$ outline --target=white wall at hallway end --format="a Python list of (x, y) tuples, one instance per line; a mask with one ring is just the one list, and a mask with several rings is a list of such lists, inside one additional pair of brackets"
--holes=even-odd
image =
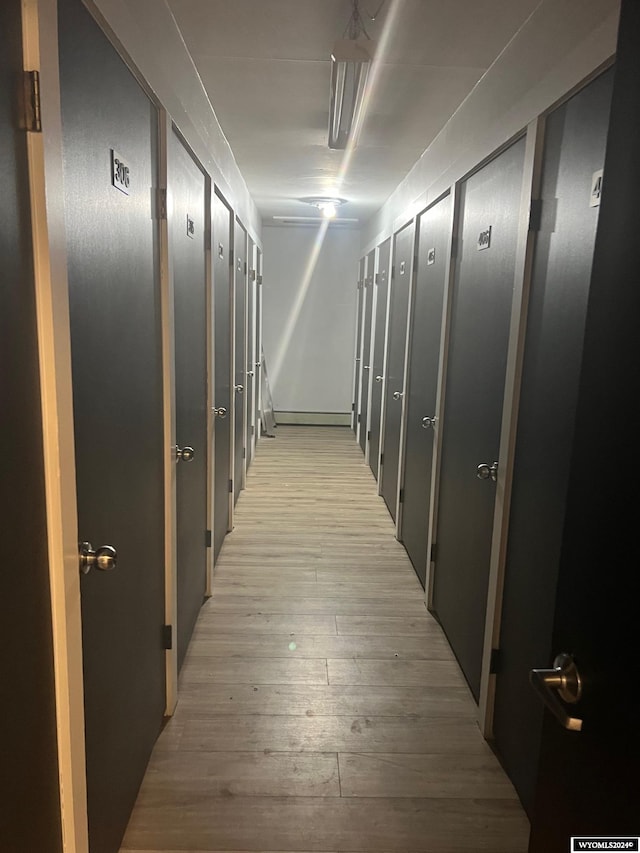
[(311, 275), (308, 271), (319, 235), (315, 227), (265, 227), (263, 231), (264, 257), (263, 292), (263, 340), (275, 411), (347, 413), (351, 411), (355, 321), (360, 234), (357, 230), (328, 228)]

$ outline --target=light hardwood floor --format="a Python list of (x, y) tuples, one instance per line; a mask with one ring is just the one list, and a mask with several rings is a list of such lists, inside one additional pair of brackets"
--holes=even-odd
[(473, 701), (439, 626), (424, 607), (422, 590), (403, 547), (394, 539), (392, 522), (350, 430), (343, 428), (279, 427), (276, 439), (263, 439), (237, 509), (235, 530), (227, 537), (216, 570), (212, 598), (204, 604), (181, 675), (179, 707), (155, 747), (121, 853), (195, 851), (199, 853), (295, 851), (304, 853), (525, 853), (529, 827), (514, 790), (476, 726)]

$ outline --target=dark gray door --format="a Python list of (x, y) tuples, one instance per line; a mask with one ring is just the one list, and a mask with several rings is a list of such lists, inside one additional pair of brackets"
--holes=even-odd
[(112, 544), (118, 551), (117, 567), (108, 573), (93, 569), (81, 580), (89, 828), (91, 853), (116, 853), (165, 711), (165, 653), (162, 640), (164, 617), (164, 505), (161, 325), (157, 262), (157, 224), (155, 211), (157, 111), (79, 0), (66, 0), (59, 4), (60, 57), (74, 405), (79, 536), (95, 545)]
[(364, 283), (366, 259), (362, 258), (359, 263), (358, 273), (357, 294), (356, 340), (354, 386), (353, 419), (352, 427), (357, 436), (359, 427), (360, 402), (361, 362), (363, 319), (364, 297)]
[(366, 264), (366, 275), (364, 281), (364, 301), (365, 299), (362, 339), (361, 383), (360, 428), (359, 442), (363, 452), (366, 452), (367, 438), (367, 427), (369, 408), (369, 398), (371, 378), (371, 347), (373, 304), (375, 292), (374, 283), (375, 251), (371, 251), (367, 257)]
[(248, 243), (248, 265), (249, 269), (247, 280), (247, 342), (246, 365), (246, 388), (247, 410), (245, 443), (246, 447), (247, 470), (252, 462), (253, 454), (253, 438), (256, 420), (255, 401), (256, 401), (255, 390), (255, 302), (256, 281), (255, 256), (255, 244), (250, 237)]
[(254, 365), (254, 376), (256, 400), (255, 431), (255, 439), (257, 444), (260, 436), (260, 412), (261, 366), (262, 342), (262, 253), (260, 249), (256, 247), (256, 290), (255, 294), (256, 328), (256, 345)]
[(415, 222), (411, 222), (394, 236), (393, 269), (391, 284), (391, 303), (389, 317), (389, 336), (386, 366), (386, 386), (384, 404), (384, 429), (382, 455), (382, 486), (381, 493), (395, 522), (396, 516), (399, 459), (405, 370), (406, 342), (410, 293), (414, 251)]
[(177, 543), (177, 621), (178, 665), (182, 664), (204, 596), (206, 584), (207, 472), (207, 352), (205, 240), (205, 177), (176, 135), (171, 134), (169, 170), (173, 213), (171, 239), (173, 252), (176, 410), (176, 438), (179, 449), (176, 453)]
[(542, 188), (542, 218), (535, 251), (521, 389), (500, 640), (500, 665), (496, 678), (494, 730), (497, 749), (529, 815), (532, 808), (543, 715), (543, 707), (529, 686), (528, 670), (550, 663), (552, 621), (566, 500), (588, 292), (599, 207), (589, 203), (593, 176), (603, 168), (613, 74), (610, 70), (553, 113), (547, 120)]
[(419, 220), (417, 260), (411, 324), (412, 328), (408, 367), (406, 411), (406, 440), (404, 464), (401, 538), (424, 588), (426, 579), (428, 526), (432, 472), (436, 403), (444, 293), (450, 248), (451, 216), (451, 198), (447, 197), (424, 213)]
[(214, 560), (217, 558), (230, 525), (230, 500), (232, 469), (231, 451), (232, 407), (234, 402), (232, 394), (232, 369), (231, 365), (232, 291), (231, 249), (233, 229), (233, 216), (230, 209), (218, 194), (214, 193), (212, 199), (212, 246), (214, 301), (214, 406), (215, 410), (214, 431), (215, 456), (214, 469)]
[(372, 385), (370, 406), (369, 464), (376, 480), (378, 477), (380, 442), (381, 416), (385, 346), (385, 340), (389, 287), (390, 237), (378, 249), (378, 272), (374, 283), (375, 301), (375, 324), (371, 370), (372, 374)]
[(0, 676), (5, 698), (2, 704), (2, 771), (0, 775), (0, 834), (2, 849), (19, 853), (61, 853), (62, 847), (58, 777), (51, 608), (49, 578), (36, 311), (32, 254), (26, 133), (21, 126), (21, 100), (18, 85), (23, 69), (21, 0), (9, 0), (0, 5), (0, 254), (3, 263), (0, 278), (0, 402), (3, 448), (0, 479), (0, 507), (3, 535), (3, 554), (0, 587), (3, 609), (0, 624)]
[(480, 480), (476, 471), (480, 464), (494, 465), (498, 457), (516, 250), (525, 141), (520, 140), (461, 185), (461, 241), (454, 286), (443, 429), (443, 438), (433, 597), (433, 605), (476, 699), (479, 691), (496, 483), (492, 479)]
[(238, 499), (241, 491), (244, 487), (244, 471), (246, 452), (245, 442), (246, 394), (246, 339), (247, 271), (247, 234), (243, 226), (236, 219), (234, 237), (234, 316), (235, 384), (234, 407), (234, 467), (233, 486), (234, 504)]
[[(582, 679), (583, 697), (575, 704), (561, 704), (563, 711), (582, 722), (581, 732), (563, 728), (549, 710), (545, 712), (540, 763), (530, 844), (531, 853), (570, 849), (569, 836), (637, 837), (640, 832), (638, 802), (638, 757), (640, 753), (638, 710), (640, 699), (636, 666), (628, 663), (637, 647), (638, 605), (638, 532), (637, 467), (639, 410), (637, 391), (640, 366), (638, 339), (640, 256), (637, 221), (638, 188), (640, 184), (640, 101), (637, 94), (640, 75), (640, 5), (624, 0), (622, 4), (602, 196), (588, 299), (556, 594), (550, 657), (536, 665), (546, 669), (558, 654), (571, 653)], [(610, 426), (605, 454), (597, 453), (603, 442), (603, 426)], [(634, 849), (621, 841), (607, 849)]]

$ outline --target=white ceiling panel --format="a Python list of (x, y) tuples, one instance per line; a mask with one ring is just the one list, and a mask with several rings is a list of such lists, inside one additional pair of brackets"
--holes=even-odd
[(336, 191), (350, 202), (341, 211), (365, 221), (379, 208), (537, 6), (540, 0), (387, 0), (376, 21), (367, 20), (366, 12), (375, 12), (382, 0), (359, 0), (369, 36), (379, 39), (390, 9), (397, 3), (396, 25), (389, 37), (377, 84), (372, 93), (359, 145), (341, 184), (337, 185), (344, 154), (327, 148), (329, 98), (330, 52), (334, 41), (343, 35), (351, 13), (352, 0), (167, 0), (242, 172), (263, 217), (305, 215), (311, 209), (298, 201), (301, 197)]

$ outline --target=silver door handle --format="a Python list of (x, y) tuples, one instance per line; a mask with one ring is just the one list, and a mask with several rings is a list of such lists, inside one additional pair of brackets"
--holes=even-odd
[(434, 429), (437, 421), (436, 417), (430, 418), (432, 417), (423, 417), (421, 423), (422, 428), (426, 430), (429, 429)]
[(365, 366), (367, 365), (363, 366), (363, 370), (369, 370), (370, 368), (370, 366)]
[(247, 371), (246, 375), (248, 376), (246, 377), (254, 377), (254, 371)]
[(214, 416), (223, 419), (227, 417), (227, 409), (224, 407), (215, 407), (211, 409)]
[(491, 465), (484, 463), (477, 466), (477, 479), (486, 480), (490, 479), (495, 482), (497, 481), (498, 469), (498, 462), (496, 461)]
[(189, 462), (193, 461), (195, 454), (194, 448), (190, 446), (186, 446), (183, 448), (176, 446), (175, 449), (177, 461)]
[(571, 731), (581, 731), (583, 721), (569, 715), (559, 699), (568, 704), (576, 704), (582, 696), (582, 680), (572, 656), (563, 652), (555, 658), (552, 669), (532, 669), (529, 674), (530, 683), (537, 694), (563, 727)]
[(238, 384), (233, 387), (235, 387), (235, 391), (239, 394), (243, 394), (244, 392), (244, 387), (242, 384)]
[(116, 567), (117, 561), (117, 554), (116, 549), (108, 545), (104, 545), (94, 550), (90, 542), (82, 542), (79, 546), (79, 559), (80, 569), (83, 574), (88, 574), (92, 567), (94, 567), (102, 571), (111, 571)]
[(404, 396), (403, 392), (399, 391), (395, 391), (394, 393), (393, 391), (393, 399), (398, 400), (399, 400)]
[(378, 375), (374, 377), (376, 382), (380, 382), (383, 380), (383, 376), (382, 375)]

